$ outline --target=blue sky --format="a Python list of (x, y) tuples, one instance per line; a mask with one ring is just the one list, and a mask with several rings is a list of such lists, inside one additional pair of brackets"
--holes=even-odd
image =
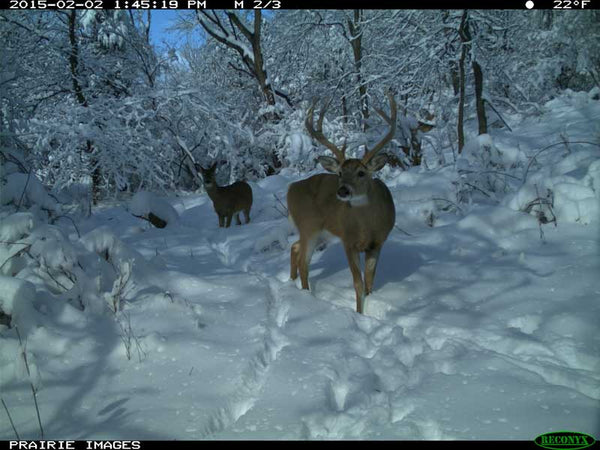
[(179, 33), (173, 32), (168, 32), (167, 28), (171, 27), (175, 22), (176, 17), (179, 11), (171, 10), (152, 10), (151, 37), (154, 44), (159, 45), (165, 40), (170, 43), (173, 44), (180, 39), (177, 35)]
[[(194, 10), (152, 10), (151, 38), (153, 43), (160, 46), (165, 39), (169, 44), (174, 45), (179, 42), (182, 43), (185, 38), (181, 32), (167, 31), (168, 28), (174, 25), (178, 14), (188, 14)], [(274, 11), (263, 11), (263, 18), (266, 19), (273, 17)]]

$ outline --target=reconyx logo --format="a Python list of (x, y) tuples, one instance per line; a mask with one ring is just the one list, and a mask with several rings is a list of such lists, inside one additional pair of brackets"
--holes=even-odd
[(535, 443), (539, 446), (547, 449), (556, 450), (572, 450), (581, 449), (592, 446), (597, 441), (591, 436), (583, 433), (566, 431), (559, 431), (557, 432), (552, 432), (543, 434), (535, 438)]

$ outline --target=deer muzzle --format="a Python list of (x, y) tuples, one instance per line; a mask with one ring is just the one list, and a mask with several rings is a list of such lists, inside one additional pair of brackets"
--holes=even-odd
[(351, 189), (347, 186), (343, 185), (338, 188), (337, 193), (337, 198), (340, 200), (344, 201), (348, 201), (352, 197), (352, 193)]

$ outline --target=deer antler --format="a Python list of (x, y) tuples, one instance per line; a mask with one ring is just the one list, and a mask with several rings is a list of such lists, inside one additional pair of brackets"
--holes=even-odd
[(313, 122), (314, 109), (317, 101), (315, 99), (308, 111), (305, 121), (305, 126), (310, 135), (333, 153), (337, 158), (339, 163), (342, 163), (345, 159), (346, 142), (341, 149), (339, 148), (325, 137), (322, 127), (325, 113), (330, 101), (325, 101), (320, 111), (316, 129), (315, 128)]
[(364, 165), (373, 158), (393, 137), (395, 133), (396, 128), (397, 106), (394, 98), (392, 93), (388, 91), (388, 96), (390, 105), (391, 115), (389, 118), (386, 113), (379, 109), (375, 108), (376, 112), (390, 125), (390, 129), (386, 135), (369, 151), (365, 146), (365, 153), (361, 161)]

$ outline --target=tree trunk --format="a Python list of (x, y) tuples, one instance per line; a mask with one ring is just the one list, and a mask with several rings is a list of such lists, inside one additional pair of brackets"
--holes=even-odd
[(476, 108), (478, 120), (478, 129), (479, 135), (487, 133), (487, 120), (485, 110), (485, 103), (483, 97), (483, 75), (481, 67), (478, 62), (474, 60), (472, 63), (474, 75), (475, 84), (476, 102)]
[[(262, 14), (260, 10), (254, 10), (254, 33), (250, 34), (254, 58), (254, 72), (258, 81), (266, 101), (268, 105), (273, 106), (276, 104), (275, 94), (268, 78), (266, 69), (264, 66), (264, 61), (261, 44), (261, 36)], [(243, 27), (240, 21), (239, 26)]]
[(347, 19), (348, 27), (350, 35), (350, 42), (352, 47), (353, 53), (355, 70), (359, 93), (359, 108), (361, 116), (361, 120), (363, 131), (365, 131), (367, 127), (366, 120), (369, 116), (367, 90), (367, 86), (362, 76), (362, 26), (363, 10), (358, 10), (354, 10), (353, 20)]
[(459, 93), (458, 116), (457, 123), (458, 145), (458, 153), (460, 154), (464, 146), (464, 114), (465, 84), (465, 68), (464, 68), (467, 50), (464, 37), (463, 30), (467, 20), (468, 20), (468, 11), (465, 10), (461, 19), (461, 23), (459, 29), (459, 33), (462, 41), (460, 58), (458, 63), (459, 77)]
[(74, 93), (79, 104), (87, 108), (87, 101), (84, 95), (78, 78), (79, 66), (79, 58), (78, 45), (75, 28), (76, 28), (76, 10), (71, 10), (69, 17), (69, 37), (71, 48), (69, 56), (71, 75)]

